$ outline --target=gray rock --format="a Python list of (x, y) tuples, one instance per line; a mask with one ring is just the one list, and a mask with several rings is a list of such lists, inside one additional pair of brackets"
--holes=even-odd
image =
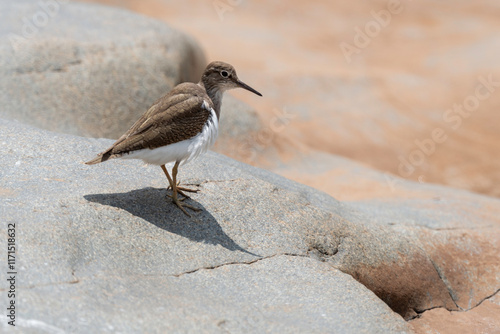
[[(109, 144), (110, 140), (99, 140), (52, 133), (9, 121), (0, 121), (0, 156), (0, 212), (5, 224), (15, 222), (18, 248), (16, 268), (18, 272), (18, 326), (25, 332), (56, 331), (77, 332), (219, 332), (224, 329), (230, 332), (330, 332), (335, 328), (346, 333), (393, 333), (409, 331), (403, 319), (361, 284), (310, 253), (310, 238), (340, 222), (341, 218), (333, 213), (345, 210), (340, 203), (328, 196), (265, 171), (248, 166), (214, 153), (210, 153), (181, 169), (180, 175), (184, 182), (198, 185), (201, 191), (188, 201), (204, 210), (189, 218), (165, 199), (166, 180), (157, 166), (144, 166), (141, 162), (118, 160), (90, 167), (82, 162)], [(3, 279), (0, 288), (5, 289), (7, 284)]]
[[(119, 276), (108, 273), (71, 284), (58, 284), (49, 287), (42, 286), (22, 291), (23, 300), (30, 304), (44, 304), (51, 307), (41, 308), (31, 308), (21, 313), (27, 319), (39, 319), (53, 327), (74, 333), (138, 333), (218, 333), (222, 332), (237, 333), (323, 333), (327, 332), (344, 333), (398, 333), (407, 331), (406, 324), (391, 313), (390, 309), (351, 277), (314, 259), (282, 255), (257, 261), (251, 264), (230, 264), (215, 268), (203, 269), (179, 276), (138, 274)], [(68, 312), (69, 301), (75, 301), (72, 312)], [(23, 329), (24, 320), (18, 323)]]
[[(43, 131), (10, 121), (1, 121), (0, 128), (1, 160), (0, 213), (5, 223), (16, 222), (18, 247), (19, 295), (23, 305), (18, 317), (28, 326), (41, 320), (48, 326), (79, 332), (145, 328), (149, 331), (196, 330), (193, 323), (200, 320), (209, 332), (225, 328), (231, 332), (263, 331), (269, 328), (274, 331), (301, 332), (308, 326), (314, 332), (327, 332), (337, 326), (347, 332), (395, 332), (408, 330), (399, 313), (407, 318), (434, 307), (461, 310), (471, 309), (499, 289), (498, 215), (485, 216), (483, 207), (500, 208), (497, 199), (435, 187), (433, 191), (444, 199), (440, 204), (434, 200), (342, 203), (316, 190), (211, 152), (181, 169), (180, 176), (183, 182), (201, 188), (188, 202), (203, 209), (189, 218), (166, 199), (166, 181), (159, 167), (143, 165), (140, 161), (116, 160), (89, 167), (82, 163), (110, 144), (110, 140), (75, 137)], [(75, 300), (79, 300), (78, 313), (69, 307)], [(152, 320), (160, 315), (167, 319), (160, 323)], [(456, 209), (458, 201), (467, 214)]]
[(204, 55), (197, 43), (188, 36), (173, 29), (161, 22), (123, 10), (98, 5), (71, 3), (60, 0), (32, 1), (0, 1), (0, 100), (2, 117), (16, 119), (49, 130), (87, 136), (117, 138), (157, 99), (178, 83), (186, 81), (198, 82), (206, 63)]

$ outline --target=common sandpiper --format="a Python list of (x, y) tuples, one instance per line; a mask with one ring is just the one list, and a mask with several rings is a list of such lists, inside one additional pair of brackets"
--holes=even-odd
[[(179, 167), (204, 153), (214, 144), (217, 139), (222, 98), (224, 91), (235, 88), (243, 88), (258, 95), (262, 96), (259, 92), (239, 80), (235, 70), (232, 65), (219, 61), (214, 61), (207, 66), (198, 84), (188, 82), (177, 85), (168, 93), (156, 101), (145, 114), (136, 121), (128, 131), (124, 134), (110, 147), (85, 164), (90, 165), (100, 163), (114, 158), (131, 159), (141, 159), (148, 164), (159, 165), (165, 174), (173, 193), (171, 199), (186, 215), (190, 216), (185, 207), (195, 211), (201, 210), (181, 201), (189, 197), (183, 192), (195, 192), (199, 190), (182, 187), (177, 183), (177, 175)], [(175, 161), (171, 177), (164, 165)], [(179, 199), (178, 194), (184, 197)]]

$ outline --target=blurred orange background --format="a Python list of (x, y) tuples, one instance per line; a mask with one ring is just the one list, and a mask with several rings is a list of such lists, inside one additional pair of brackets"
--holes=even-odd
[(390, 185), (372, 184), (358, 185), (354, 193), (339, 186), (341, 179), (352, 172), (339, 169), (335, 155), (346, 157), (366, 166), (409, 180), (438, 183), (500, 197), (500, 66), (500, 3), (496, 1), (415, 1), (403, 0), (354, 2), (344, 1), (255, 1), (221, 0), (210, 1), (122, 0), (86, 1), (126, 8), (164, 21), (171, 26), (194, 36), (204, 49), (208, 60), (223, 60), (234, 65), (241, 79), (264, 94), (262, 99), (242, 91), (229, 93), (255, 107), (264, 125), (269, 126), (277, 113), (289, 115), (283, 127), (278, 128), (256, 157), (232, 156), (245, 162), (272, 170), (287, 177), (322, 190), (341, 200), (359, 199), (370, 193), (377, 196), (392, 196)]

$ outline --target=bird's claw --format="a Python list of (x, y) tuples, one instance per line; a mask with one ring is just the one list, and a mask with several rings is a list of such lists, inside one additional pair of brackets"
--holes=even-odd
[(187, 212), (185, 208), (188, 208), (192, 210), (198, 212), (202, 210), (196, 207), (186, 204), (181, 203), (183, 202), (185, 198), (181, 199), (175, 198), (172, 197), (172, 199), (173, 203), (177, 205), (183, 212), (185, 214), (189, 217), (191, 217), (191, 215)]

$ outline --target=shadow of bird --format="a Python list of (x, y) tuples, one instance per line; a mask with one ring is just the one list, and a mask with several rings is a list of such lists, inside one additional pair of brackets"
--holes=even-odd
[(196, 220), (186, 216), (174, 206), (166, 200), (167, 190), (148, 187), (123, 193), (97, 194), (93, 194), (85, 195), (84, 198), (88, 201), (114, 207), (125, 210), (135, 216), (139, 217), (160, 228), (167, 231), (184, 237), (195, 242), (201, 242), (215, 245), (219, 245), (231, 251), (240, 251), (258, 257), (262, 257), (244, 249), (235, 242), (225, 233), (220, 225), (214, 217), (199, 203), (190, 198), (189, 201), (194, 202), (201, 210), (196, 216)]

